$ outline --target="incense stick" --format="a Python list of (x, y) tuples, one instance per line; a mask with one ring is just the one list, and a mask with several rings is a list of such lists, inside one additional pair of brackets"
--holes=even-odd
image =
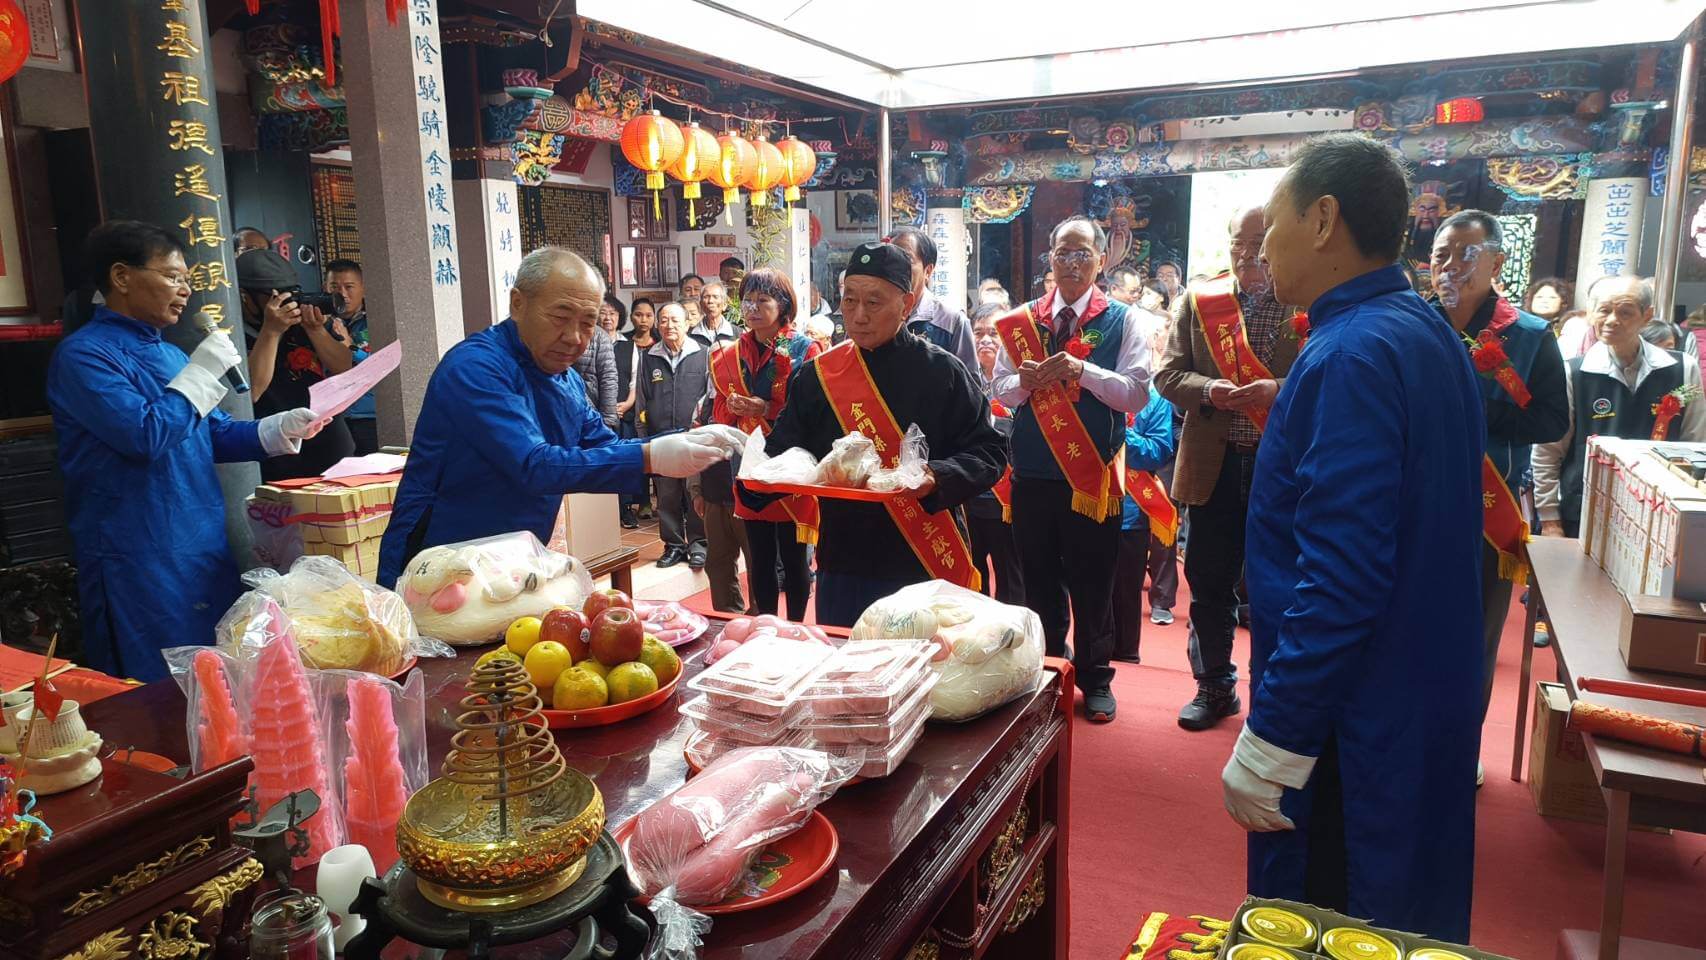
[[(20, 745), (16, 773), (10, 790), (15, 798), (28, 764), (33, 743), (33, 735), (40, 712), (38, 704), (33, 701), (30, 708), (30, 719), (25, 729), (24, 737)], [(57, 646), (58, 636), (57, 632), (50, 640), (40, 677), (34, 683), (37, 690), (45, 683), (50, 672), (54, 653)]]

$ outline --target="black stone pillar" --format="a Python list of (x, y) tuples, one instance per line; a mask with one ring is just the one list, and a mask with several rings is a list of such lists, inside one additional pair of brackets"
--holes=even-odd
[[(216, 318), (246, 355), (232, 246), (230, 212), (204, 9), (200, 0), (79, 0), (79, 16), (98, 189), (105, 218), (145, 220), (176, 232), (187, 245), (193, 290), (181, 321), (164, 332), (166, 338), (189, 353), (203, 336), (197, 324), (200, 317)], [(226, 501), (227, 528), (239, 567), (250, 567), (250, 539), (242, 503), (259, 482), (258, 466), (250, 463), (218, 466)], [(220, 407), (236, 418), (252, 417), (251, 397), (232, 391)]]

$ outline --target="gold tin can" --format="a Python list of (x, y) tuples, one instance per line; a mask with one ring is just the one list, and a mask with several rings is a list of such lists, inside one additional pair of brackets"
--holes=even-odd
[(1291, 951), (1271, 944), (1246, 941), (1232, 946), (1226, 956), (1226, 960), (1300, 960), (1299, 956)]
[(1241, 919), (1242, 930), (1247, 936), (1268, 945), (1297, 950), (1311, 950), (1317, 942), (1317, 931), (1314, 923), (1299, 913), (1275, 907), (1256, 907), (1245, 912)]
[(1413, 950), (1408, 956), (1408, 960), (1471, 960), (1466, 955), (1447, 949), (1436, 947), (1426, 947)]
[(1325, 932), (1321, 939), (1321, 951), (1335, 960), (1404, 960), (1403, 952), (1394, 942), (1382, 935), (1366, 929), (1353, 927), (1341, 927)]

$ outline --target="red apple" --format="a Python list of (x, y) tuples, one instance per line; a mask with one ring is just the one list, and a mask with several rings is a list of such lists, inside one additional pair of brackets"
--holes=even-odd
[(582, 610), (584, 615), (589, 623), (595, 621), (600, 614), (611, 608), (635, 609), (632, 600), (625, 592), (611, 588), (592, 591), (585, 600)]
[(607, 667), (614, 667), (627, 662), (638, 660), (643, 650), (644, 634), (643, 623), (636, 612), (629, 608), (613, 607), (596, 616), (591, 627), (590, 648), (592, 656)]
[(546, 613), (542, 619), (540, 631), (540, 641), (551, 640), (561, 644), (569, 651), (574, 662), (578, 663), (589, 657), (589, 623), (583, 613), (571, 607), (556, 607)]

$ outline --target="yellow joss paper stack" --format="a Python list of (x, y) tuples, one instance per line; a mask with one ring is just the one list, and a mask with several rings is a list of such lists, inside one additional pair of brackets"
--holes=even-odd
[(300, 555), (332, 556), (358, 576), (371, 580), (377, 574), (380, 541), (388, 525), (397, 490), (398, 478), (392, 477), (377, 482), (349, 485), (324, 480), (304, 485), (261, 485), (247, 503), (257, 562), (284, 570)]

